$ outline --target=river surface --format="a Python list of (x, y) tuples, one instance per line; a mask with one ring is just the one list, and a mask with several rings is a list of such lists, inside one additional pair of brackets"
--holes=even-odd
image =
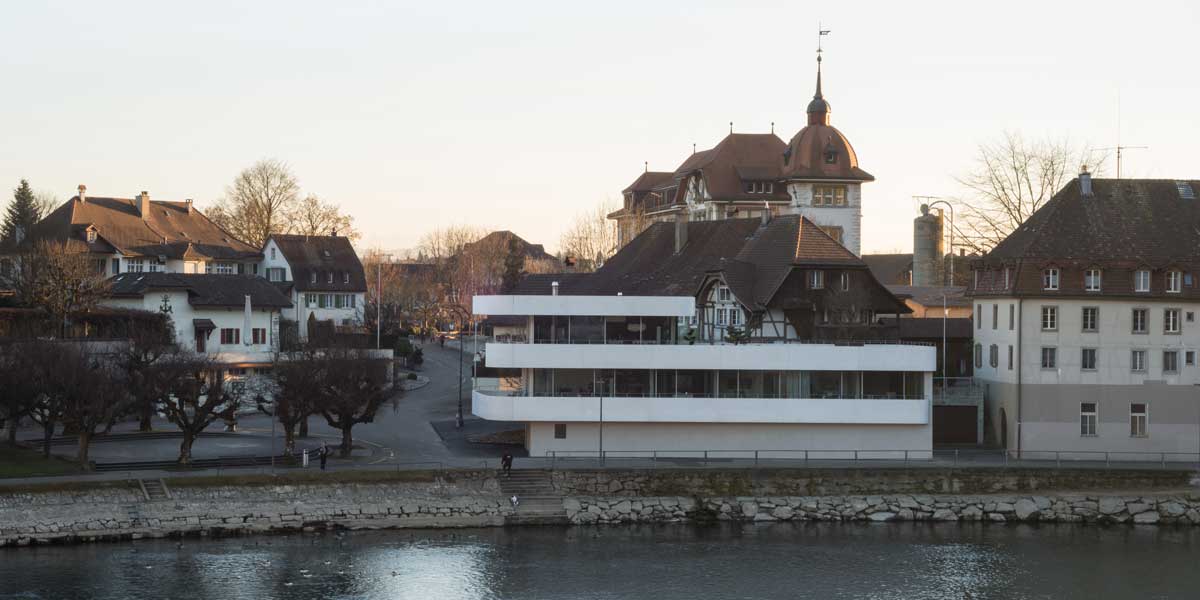
[(1110, 527), (1073, 525), (895, 524), (787, 524), (765, 525), (681, 525), (397, 531), (177, 540), (0, 549), (0, 598), (107, 599), (498, 599), (643, 599), (666, 600), (790, 598), (854, 599), (1109, 598), (1200, 598), (1200, 527)]

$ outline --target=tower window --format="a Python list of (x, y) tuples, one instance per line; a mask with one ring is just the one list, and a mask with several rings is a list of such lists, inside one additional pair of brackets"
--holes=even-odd
[(827, 150), (824, 154), (824, 160), (825, 164), (836, 164), (838, 159), (838, 153), (833, 150)]
[(814, 186), (813, 191), (813, 206), (846, 206), (846, 186)]

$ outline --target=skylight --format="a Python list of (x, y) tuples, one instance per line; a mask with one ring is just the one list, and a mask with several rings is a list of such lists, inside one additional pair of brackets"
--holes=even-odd
[(1175, 181), (1181, 199), (1194, 200), (1196, 196), (1193, 188), (1189, 182), (1185, 181)]

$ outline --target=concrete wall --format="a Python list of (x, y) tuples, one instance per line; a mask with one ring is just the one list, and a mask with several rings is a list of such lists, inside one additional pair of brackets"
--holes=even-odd
[[(747, 457), (746, 451), (781, 451), (776, 453), (762, 452), (759, 457), (803, 458), (802, 450), (911, 450), (913, 458), (922, 458), (932, 447), (931, 425), (748, 424), (704, 423), (608, 423), (603, 424), (604, 451), (614, 456), (649, 455), (652, 450), (659, 451), (659, 456), (670, 455), (690, 457), (703, 457), (702, 450), (743, 451), (725, 456)], [(534, 422), (528, 424), (528, 449), (531, 456), (545, 456), (550, 451), (596, 455), (600, 447), (600, 423), (566, 423), (566, 439), (554, 439), (555, 423)], [(813, 458), (844, 458), (853, 454), (828, 452), (813, 454)], [(886, 457), (903, 458), (903, 452)]]

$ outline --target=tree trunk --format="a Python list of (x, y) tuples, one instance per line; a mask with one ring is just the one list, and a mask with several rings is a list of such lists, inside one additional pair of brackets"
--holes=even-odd
[(152, 427), (151, 421), (154, 410), (154, 406), (152, 403), (148, 403), (142, 407), (139, 422), (139, 432), (147, 432), (151, 431)]
[(284, 433), (285, 437), (283, 453), (287, 456), (291, 456), (294, 452), (295, 448), (295, 432), (293, 426), (284, 426)]
[(77, 461), (84, 472), (93, 470), (88, 457), (92, 432), (81, 430), (78, 434), (78, 440)]
[(178, 461), (180, 465), (187, 465), (191, 464), (192, 454), (192, 448), (195, 438), (195, 434), (189, 429), (182, 429), (182, 433), (183, 435), (180, 448), (180, 455)]
[(17, 431), (19, 419), (15, 414), (15, 410), (13, 412), (6, 416), (6, 420), (7, 434), (6, 438), (8, 445), (15, 446), (17, 439)]
[(351, 456), (352, 446), (352, 425), (346, 425), (342, 430), (342, 444), (340, 452), (340, 456), (343, 458), (348, 458)]
[(48, 459), (51, 455), (51, 441), (54, 431), (54, 423), (50, 421), (43, 425), (44, 434), (43, 441), (43, 457)]
[(308, 438), (308, 415), (307, 415), (301, 419), (299, 423), (299, 437), (304, 439)]

